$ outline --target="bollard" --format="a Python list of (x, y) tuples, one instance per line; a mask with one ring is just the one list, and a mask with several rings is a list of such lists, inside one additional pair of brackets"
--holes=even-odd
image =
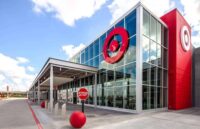
[(55, 105), (54, 112), (57, 116), (58, 113), (58, 105), (59, 107), (58, 101)]
[(76, 111), (72, 113), (70, 117), (70, 123), (73, 128), (79, 128), (83, 127), (86, 122), (86, 117), (84, 113), (79, 111)]
[(65, 117), (66, 115), (66, 104), (63, 104), (61, 108), (61, 115)]

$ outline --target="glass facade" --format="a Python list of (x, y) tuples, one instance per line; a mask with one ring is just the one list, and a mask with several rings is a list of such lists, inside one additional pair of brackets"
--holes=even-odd
[(143, 110), (150, 109), (167, 107), (167, 77), (167, 48), (166, 44), (167, 44), (166, 38), (167, 34), (166, 28), (157, 20), (149, 13), (147, 11), (143, 10), (143, 40), (142, 44), (143, 62), (143, 91), (142, 90), (143, 98)]
[[(70, 61), (98, 68), (99, 69), (97, 77), (97, 93), (96, 97), (98, 106), (102, 106), (136, 110), (136, 71), (137, 73), (136, 64), (136, 35), (137, 37), (136, 28), (136, 20), (137, 22), (136, 10), (134, 10), (131, 12), (114, 25), (106, 32), (100, 36), (92, 43), (73, 57)], [(167, 63), (167, 30), (163, 24), (161, 23), (149, 13), (143, 9), (143, 16), (142, 27), (143, 31), (142, 38), (142, 65), (142, 87), (142, 106), (144, 110), (148, 109), (161, 108), (166, 107), (167, 105)], [(103, 59), (102, 50), (103, 45), (107, 36), (114, 27), (124, 27), (128, 31), (129, 37), (129, 46), (126, 52), (121, 60), (114, 64), (109, 64)], [(68, 102), (73, 102), (73, 92), (77, 92), (80, 87), (86, 87), (89, 91), (89, 98), (86, 102), (86, 104), (94, 104), (94, 75), (90, 75), (76, 80), (63, 85), (67, 88), (67, 93)], [(121, 36), (117, 35), (113, 38), (119, 42), (120, 46), (122, 45), (121, 40)], [(108, 54), (111, 56), (116, 55), (118, 51)], [(81, 102), (78, 99), (77, 102)]]

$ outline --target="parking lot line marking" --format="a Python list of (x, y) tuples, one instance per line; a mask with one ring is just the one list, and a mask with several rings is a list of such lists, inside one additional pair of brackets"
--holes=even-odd
[(28, 99), (27, 101), (28, 105), (33, 117), (35, 121), (37, 126), (38, 126), (38, 129), (43, 129), (43, 128), (40, 122), (35, 114), (33, 110), (28, 102)]

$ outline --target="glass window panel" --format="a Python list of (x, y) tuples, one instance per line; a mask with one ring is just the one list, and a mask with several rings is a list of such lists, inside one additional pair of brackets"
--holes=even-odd
[(167, 103), (168, 99), (167, 101), (168, 96), (167, 92), (167, 88), (163, 88), (163, 107), (167, 107), (168, 106)]
[(157, 64), (157, 52), (156, 47), (157, 49), (157, 44), (155, 42), (151, 41), (150, 48), (150, 60), (152, 64)]
[(99, 39), (97, 39), (94, 44), (94, 57), (98, 55), (99, 55)]
[(168, 68), (168, 65), (167, 67), (168, 63), (168, 60), (167, 49), (163, 48), (162, 47), (163, 51), (163, 64), (164, 68)]
[(136, 11), (131, 12), (128, 16), (127, 15), (125, 19), (126, 25), (126, 29), (128, 30), (129, 36), (130, 37), (136, 34)]
[(158, 44), (157, 45), (157, 62), (158, 66), (162, 66), (162, 61), (161, 54), (162, 52), (161, 51), (162, 47)]
[(114, 79), (114, 71), (112, 70), (108, 70), (107, 72), (108, 82), (111, 81), (115, 80)]
[(156, 35), (157, 39), (157, 43), (161, 44), (161, 25), (158, 21), (157, 23), (157, 37)]
[(114, 104), (113, 98), (114, 100), (113, 87), (106, 87), (104, 88), (105, 90), (106, 102), (106, 106), (111, 107), (115, 106), (114, 105), (113, 102)]
[(163, 72), (161, 68), (157, 68), (157, 86), (163, 86), (162, 81), (162, 76)]
[(143, 10), (143, 34), (149, 37), (149, 32), (150, 28), (149, 23), (150, 25), (150, 14), (145, 10)]
[(85, 60), (85, 52), (83, 50), (81, 53), (81, 64), (84, 64)]
[(163, 95), (162, 92), (163, 94), (162, 89), (164, 88), (158, 87), (157, 88), (157, 108), (162, 108), (163, 106), (162, 107), (163, 103)]
[(151, 65), (147, 63), (143, 63), (143, 84), (145, 84), (150, 85), (150, 77)]
[(150, 98), (151, 96), (150, 101), (150, 108), (152, 109), (156, 108), (156, 104), (155, 106), (156, 102), (156, 87), (151, 86), (150, 89), (151, 89), (150, 94)]
[[(123, 27), (124, 29), (124, 19), (123, 19), (115, 25), (115, 29), (117, 27)], [(122, 39), (120, 35), (116, 35), (115, 38), (119, 43), (120, 41), (121, 43)]]
[(125, 55), (125, 63), (129, 63), (135, 61), (136, 61), (136, 36), (132, 37), (129, 41), (129, 47), (127, 53)]
[(163, 86), (166, 87), (167, 87), (167, 82), (168, 78), (167, 80), (168, 76), (167, 70), (163, 70)]
[(126, 109), (130, 109), (135, 110), (136, 108), (136, 95), (135, 86), (125, 86), (124, 89), (124, 106)]
[(146, 109), (150, 109), (150, 87), (145, 85), (143, 85), (143, 109), (146, 110)]
[(85, 86), (88, 86), (89, 82), (89, 80), (87, 76), (85, 79)]
[(118, 80), (125, 78), (124, 77), (124, 67), (123, 66), (121, 67), (117, 67), (115, 70), (115, 79)]
[(89, 47), (89, 59), (93, 58), (94, 57), (93, 54), (93, 42)]
[(161, 41), (162, 45), (166, 47), (167, 49), (168, 45), (167, 46), (168, 43), (168, 39), (167, 41), (168, 37), (168, 33), (167, 28), (166, 29), (163, 25), (162, 27), (162, 33), (161, 31), (162, 35), (161, 33), (162, 38)]
[(150, 58), (149, 54), (150, 48), (150, 41), (147, 37), (143, 36), (143, 41), (142, 45), (143, 51), (143, 62), (149, 62)]
[(100, 45), (99, 50), (101, 54), (102, 52), (104, 43), (106, 38), (106, 34), (103, 34), (100, 38)]
[(123, 87), (114, 87), (115, 92), (114, 90), (115, 96), (115, 105), (114, 103), (115, 107), (122, 108), (123, 108)]
[(156, 41), (156, 22), (155, 18), (151, 17), (150, 20), (150, 38), (155, 41)]
[(98, 56), (94, 59), (94, 63), (93, 66), (95, 67), (99, 67), (99, 56)]
[(151, 65), (151, 79), (150, 82), (151, 80), (151, 85), (156, 85), (156, 66)]
[(85, 62), (87, 62), (89, 57), (88, 46), (85, 50)]
[(124, 73), (126, 81), (127, 84), (125, 85), (129, 85), (137, 83), (136, 82), (136, 63), (132, 63), (125, 66), (125, 75)]

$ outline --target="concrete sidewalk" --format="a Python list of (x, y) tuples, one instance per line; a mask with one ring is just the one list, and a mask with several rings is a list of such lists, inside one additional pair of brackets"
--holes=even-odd
[(26, 101), (26, 99), (7, 99), (5, 100), (0, 100), (0, 129), (36, 129), (38, 128), (33, 117), (31, 112)]
[[(200, 109), (198, 108), (193, 108), (185, 110), (178, 111), (174, 111), (150, 112), (139, 114), (135, 114), (125, 113), (107, 110), (101, 109), (96, 109), (92, 107), (86, 107), (87, 122), (83, 129), (200, 129)], [(32, 106), (32, 107), (40, 121), (45, 129), (72, 129), (69, 123), (69, 117), (72, 112), (76, 110), (80, 110), (81, 109), (80, 105), (76, 105), (68, 104), (67, 108), (67, 112), (66, 116), (61, 116), (60, 114), (62, 113), (56, 114), (52, 113), (48, 111), (45, 109), (43, 109), (38, 106)]]

